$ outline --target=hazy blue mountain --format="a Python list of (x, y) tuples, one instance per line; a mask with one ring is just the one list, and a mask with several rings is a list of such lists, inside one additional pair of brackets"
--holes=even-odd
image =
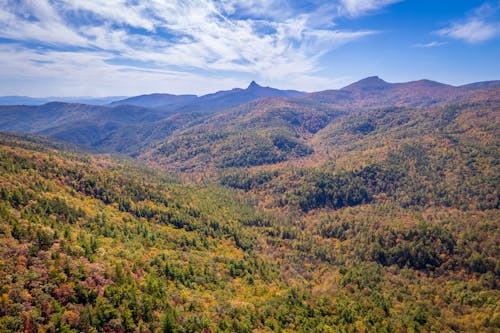
[[(288, 152), (297, 156), (311, 153), (310, 149), (304, 145), (308, 137), (325, 126), (341, 113), (346, 114), (354, 111), (390, 107), (422, 107), (457, 101), (471, 97), (479, 97), (486, 92), (495, 92), (498, 87), (495, 82), (485, 82), (456, 87), (428, 80), (421, 80), (403, 83), (389, 83), (377, 77), (369, 77), (337, 90), (330, 90), (307, 94), (297, 91), (263, 87), (253, 82), (245, 89), (238, 88), (202, 96), (157, 94), (144, 95), (121, 100), (106, 106), (73, 103), (53, 102), (41, 105), (26, 105), (0, 106), (0, 131), (7, 131), (43, 135), (82, 146), (98, 148), (105, 151), (118, 152), (136, 155), (162, 142), (164, 161), (170, 163), (177, 162), (177, 151), (171, 151), (174, 146), (190, 152), (194, 146), (205, 147), (197, 153), (191, 153), (182, 166), (190, 169), (189, 162), (201, 166), (206, 162), (226, 165), (221, 161), (207, 159), (204, 152), (213, 150), (212, 143), (219, 142), (230, 151), (241, 148), (233, 153), (234, 164), (245, 164), (237, 158), (240, 151), (246, 151), (250, 141), (261, 150), (261, 162), (286, 160)], [(276, 150), (274, 155), (269, 155), (269, 147)]]
[(377, 76), (372, 76), (353, 83), (341, 89), (341, 90), (354, 92), (355, 91), (381, 90), (390, 89), (392, 86), (391, 84), (381, 79)]
[(220, 91), (212, 94), (208, 94), (200, 97), (194, 102), (182, 107), (181, 110), (188, 111), (197, 111), (220, 110), (229, 108), (238, 105), (254, 101), (261, 98), (270, 97), (299, 97), (304, 95), (306, 93), (293, 90), (281, 90), (269, 87), (263, 87), (259, 85), (253, 80), (246, 89), (237, 88), (226, 91)]
[(500, 80), (491, 80), (493, 81), (488, 81), (476, 82), (468, 84), (463, 85), (460, 87), (491, 87), (495, 86), (500, 85)]
[(479, 83), (462, 86), (457, 87), (429, 80), (422, 80), (400, 83), (389, 83), (376, 76), (363, 79), (338, 90), (329, 90), (307, 94), (302, 98), (313, 103), (319, 103), (333, 107), (343, 109), (367, 109), (393, 106), (404, 107), (417, 107), (428, 106), (446, 102), (451, 102), (469, 96), (474, 95), (478, 89), (487, 89), (494, 86), (494, 83)]
[(90, 146), (106, 137), (112, 132), (127, 126), (151, 123), (158, 121), (168, 115), (154, 109), (149, 109), (128, 105), (113, 107), (71, 103), (53, 102), (38, 106), (0, 106), (0, 131), (13, 131), (17, 132), (44, 135), (64, 141), (86, 146)]
[(195, 95), (177, 95), (167, 94), (156, 93), (150, 94), (137, 96), (128, 98), (110, 103), (111, 106), (126, 105), (132, 105), (144, 107), (172, 107), (184, 105), (191, 102), (195, 101), (198, 97)]
[(267, 87), (262, 87), (253, 80), (246, 89), (237, 88), (225, 91), (220, 91), (202, 96), (190, 95), (183, 95), (161, 94), (158, 93), (133, 97), (111, 103), (112, 106), (121, 105), (125, 104), (145, 107), (156, 107), (166, 109), (173, 109), (181, 111), (207, 111), (220, 110), (266, 97), (299, 97), (306, 94), (302, 92), (293, 90), (283, 90)]
[(24, 96), (0, 96), (0, 105), (42, 105), (51, 102), (79, 103), (81, 104), (104, 105), (108, 104), (114, 101), (123, 99), (125, 97), (123, 96), (97, 97), (54, 97), (36, 98)]

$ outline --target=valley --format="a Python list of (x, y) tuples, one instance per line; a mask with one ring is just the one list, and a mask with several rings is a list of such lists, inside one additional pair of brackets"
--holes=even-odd
[(372, 76), (342, 88), (311, 93), (262, 87), (253, 81), (249, 86), (202, 96), (190, 95), (151, 94), (119, 100), (106, 105), (53, 102), (45, 104), (0, 106), (0, 277), (0, 332), (397, 332), (495, 332), (500, 329), (499, 281), (500, 273), (500, 81), (453, 86), (427, 80), (391, 84)]

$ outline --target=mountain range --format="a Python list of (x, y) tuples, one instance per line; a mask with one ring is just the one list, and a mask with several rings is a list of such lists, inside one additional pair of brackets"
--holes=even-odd
[(36, 98), (24, 96), (0, 96), (0, 105), (40, 105), (52, 102), (78, 103), (83, 104), (106, 105), (115, 101), (120, 100), (126, 97), (122, 96), (96, 97), (52, 97)]
[(100, 105), (54, 102), (36, 106), (0, 106), (0, 131), (11, 131), (42, 135), (105, 152), (116, 152), (129, 154), (173, 169), (194, 170), (235, 166), (252, 166), (277, 163), (310, 155), (315, 149), (311, 143), (315, 134), (334, 120), (360, 110), (394, 107), (418, 108), (436, 106), (464, 101), (491, 97), (498, 93), (500, 81), (482, 82), (456, 87), (428, 80), (422, 80), (403, 83), (389, 83), (377, 77), (369, 77), (340, 89), (309, 93), (263, 87), (252, 81), (246, 89), (238, 88), (202, 96), (159, 94), (144, 95), (115, 101), (108, 105)]
[(497, 332), (500, 328), (500, 249), (499, 245), (500, 171), (500, 81), (480, 82), (457, 87), (426, 80), (390, 84), (377, 77), (369, 77), (341, 89), (307, 93), (262, 87), (253, 82), (246, 88), (219, 92), (205, 96), (154, 94), (122, 99), (106, 105), (54, 102), (38, 105), (0, 106), (0, 281), (0, 332)]
[(204, 95), (199, 97), (195, 95), (182, 95), (158, 94), (142, 95), (117, 101), (110, 104), (111, 106), (124, 105), (131, 105), (145, 107), (160, 107), (183, 111), (203, 111), (220, 110), (255, 100), (260, 98), (271, 97), (299, 97), (306, 93), (292, 90), (283, 90), (267, 87), (263, 87), (252, 81), (246, 89), (237, 88), (226, 91), (219, 91), (215, 93)]

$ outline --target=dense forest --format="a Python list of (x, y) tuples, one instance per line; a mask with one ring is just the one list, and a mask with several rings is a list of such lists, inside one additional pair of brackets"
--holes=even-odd
[[(368, 78), (342, 89), (282, 98), (257, 98), (292, 93), (256, 86), (212, 95), (212, 107), (202, 111), (203, 105), (150, 107), (141, 105), (93, 106), (78, 104), (51, 103), (37, 107), (20, 106), (1, 109), (3, 129), (32, 134), (0, 133), (0, 332), (444, 332), (498, 332), (500, 328), (500, 137), (498, 84), (454, 87), (424, 80), (394, 85), (377, 78)], [(147, 95), (138, 99), (143, 104), (176, 97)]]
[[(348, 171), (337, 171), (331, 168), (224, 172), (219, 181), (227, 186), (188, 184), (130, 160), (86, 154), (73, 147), (31, 137), (2, 134), (0, 155), (1, 275), (0, 332), (254, 332), (258, 331), (305, 332), (346, 332), (495, 331), (500, 328), (499, 291), (498, 172), (479, 174), (480, 180), (470, 179), (471, 186), (465, 201), (461, 187), (442, 195), (442, 184), (435, 182), (433, 158), (423, 147), (404, 146), (388, 155), (383, 162)], [(263, 192), (270, 203), (256, 202), (254, 193)], [(419, 169), (417, 181), (407, 176)], [(421, 196), (414, 186), (423, 186)], [(401, 193), (414, 193), (414, 197), (406, 197)]]

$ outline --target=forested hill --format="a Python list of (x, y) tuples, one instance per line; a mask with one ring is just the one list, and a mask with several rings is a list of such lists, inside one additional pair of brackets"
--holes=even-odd
[(311, 155), (314, 150), (309, 141), (316, 133), (342, 116), (362, 111), (387, 108), (401, 107), (417, 109), (475, 101), (491, 100), (492, 96), (499, 95), (500, 85), (498, 81), (483, 82), (457, 87), (427, 80), (421, 80), (403, 83), (388, 83), (377, 77), (372, 77), (361, 80), (341, 89), (305, 94), (297, 91), (283, 90), (260, 86), (254, 82), (245, 89), (236, 88), (198, 97), (191, 95), (152, 94), (134, 97), (107, 106), (56, 102), (33, 106), (20, 105), (0, 106), (0, 130), (41, 135), (110, 153), (121, 153), (151, 161), (162, 168), (197, 172), (201, 170), (274, 164)]
[[(137, 157), (163, 169), (196, 172), (210, 170), (225, 170), (229, 168), (245, 168), (261, 166), (292, 165), (297, 166), (345, 161), (352, 164), (356, 161), (364, 163), (369, 156), (380, 158), (386, 155), (389, 147), (398, 147), (405, 142), (426, 138), (440, 145), (452, 138), (461, 142), (468, 138), (495, 151), (492, 139), (500, 126), (498, 118), (500, 99), (500, 86), (483, 88), (473, 93), (468, 89), (464, 95), (452, 96), (450, 101), (444, 100), (436, 101), (441, 93), (439, 87), (432, 93), (437, 97), (431, 105), (404, 106), (407, 101), (411, 105), (416, 95), (407, 85), (404, 89), (387, 84), (389, 88), (378, 90), (368, 89), (371, 98), (379, 102), (372, 107), (348, 105), (341, 107), (314, 94), (300, 99), (264, 99), (219, 112), (175, 132), (165, 139), (141, 151)], [(413, 92), (414, 96), (397, 106), (386, 100), (395, 91)], [(419, 103), (430, 102), (422, 96)], [(369, 103), (361, 97), (359, 103)], [(446, 90), (459, 88), (444, 86)], [(348, 89), (361, 89), (359, 85)]]
[[(103, 106), (57, 103), (35, 106), (0, 107), (0, 129), (41, 134), (45, 136), (0, 133), (0, 332), (452, 332), (496, 332), (500, 329), (499, 292), (500, 274), (500, 95), (497, 81), (456, 87), (425, 80), (393, 85), (373, 76), (339, 90), (308, 94), (273, 90), (252, 84), (248, 88), (216, 93), (210, 108), (185, 107), (192, 96), (145, 96), (140, 103), (172, 103), (183, 109), (134, 105)], [(217, 109), (228, 97), (232, 108)]]
[(296, 205), (305, 211), (322, 207), (340, 208), (375, 201), (395, 201), (405, 207), (443, 206), (464, 209), (478, 209), (499, 208), (500, 179), (499, 122), (500, 104), (494, 99), (477, 102), (456, 103), (422, 109), (402, 108), (387, 108), (353, 113), (339, 118), (316, 133), (309, 142), (314, 154), (301, 160), (284, 165), (255, 168), (249, 170), (235, 169), (219, 171), (222, 184), (255, 193), (274, 200), (266, 200), (269, 207)]
[[(215, 186), (185, 185), (170, 177), (127, 160), (118, 161), (106, 156), (85, 154), (43, 139), (13, 135), (0, 135), (0, 332), (309, 332), (364, 331), (395, 332), (444, 331), (494, 332), (500, 328), (498, 277), (500, 270), (498, 207), (489, 205), (443, 205), (430, 201), (422, 205), (406, 205), (391, 191), (384, 192), (378, 199), (340, 207), (326, 205), (306, 206), (303, 213), (291, 214), (298, 203), (283, 197), (285, 207), (262, 212), (246, 194)], [(263, 192), (262, 201), (281, 191), (274, 173), (250, 189)], [(309, 186), (301, 177), (321, 189), (322, 172), (310, 175), (305, 171), (289, 179), (291, 191), (295, 184)], [(496, 156), (488, 157), (472, 140), (469, 168), (479, 168)], [(353, 186), (343, 173), (337, 182), (337, 170), (325, 169), (333, 179), (329, 181), (347, 194)], [(428, 163), (411, 150), (407, 166), (412, 172)], [(405, 159), (405, 149), (387, 161), (387, 170), (391, 170), (390, 162)], [(422, 176), (431, 177), (433, 171), (423, 168)], [(480, 203), (480, 196), (470, 198)], [(276, 192), (265, 192), (273, 186)], [(391, 179), (380, 178), (383, 184)]]
[(247, 318), (256, 306), (272, 307), (270, 300), (281, 302), (286, 292), (274, 264), (257, 256), (254, 248), (260, 247), (254, 233), (243, 225), (264, 218), (224, 190), (188, 187), (173, 184), (172, 179), (130, 163), (118, 162), (105, 158), (55, 150), (56, 144), (49, 146), (36, 143), (37, 139), (26, 140), (20, 136), (4, 135), (0, 137), (0, 202), (1, 228), (0, 255), (1, 275), (0, 332), (73, 331), (175, 331), (179, 329), (194, 332), (217, 327), (241, 330), (251, 324)]

